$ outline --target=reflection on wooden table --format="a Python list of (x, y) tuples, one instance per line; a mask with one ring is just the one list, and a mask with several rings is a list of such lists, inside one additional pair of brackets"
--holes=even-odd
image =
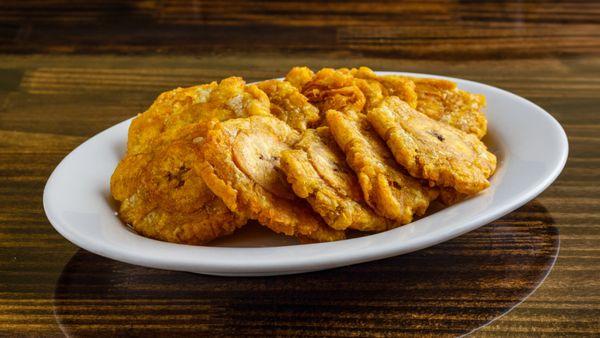
[[(417, 252), (384, 260), (326, 271), (288, 276), (240, 278), (208, 276), (143, 268), (106, 259), (80, 249), (66, 265), (56, 286), (54, 304), (56, 320), (65, 334), (71, 336), (120, 332), (137, 335), (162, 333), (166, 334), (205, 333), (226, 335), (263, 334), (327, 335), (425, 333), (459, 335), (472, 331), (504, 314), (522, 301), (541, 284), (554, 264), (559, 248), (558, 231), (540, 203), (533, 203), (528, 209), (534, 208), (541, 212), (543, 221), (516, 222), (504, 219), (448, 242)], [(102, 322), (101, 328), (93, 324)]]

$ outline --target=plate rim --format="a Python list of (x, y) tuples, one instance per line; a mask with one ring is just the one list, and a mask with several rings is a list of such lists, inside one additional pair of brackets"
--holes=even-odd
[[(116, 247), (107, 243), (90, 241), (76, 233), (55, 214), (50, 196), (55, 186), (56, 177), (72, 156), (82, 149), (90, 142), (101, 135), (106, 134), (130, 122), (134, 117), (116, 124), (94, 135), (78, 146), (62, 159), (47, 180), (43, 194), (43, 204), (46, 215), (53, 227), (65, 238), (79, 247), (105, 257), (132, 264), (155, 268), (195, 272), (208, 274), (238, 276), (261, 275), (275, 275), (305, 272), (361, 263), (416, 251), (454, 238), (478, 228), (513, 211), (533, 199), (554, 182), (565, 166), (568, 158), (569, 148), (567, 135), (558, 121), (548, 112), (534, 103), (522, 97), (500, 88), (469, 80), (431, 74), (388, 71), (376, 71), (381, 75), (391, 75), (398, 74), (419, 77), (439, 78), (482, 87), (519, 101), (530, 109), (528, 111), (537, 113), (549, 121), (561, 145), (557, 163), (543, 180), (530, 188), (523, 194), (505, 203), (500, 209), (482, 215), (451, 229), (443, 235), (412, 238), (396, 245), (372, 246), (365, 252), (358, 250), (351, 251), (350, 255), (330, 255), (302, 257), (298, 256), (293, 260), (248, 261), (224, 260), (213, 263), (183, 258), (175, 262), (169, 257), (154, 256), (150, 258), (146, 256), (142, 257), (138, 254), (122, 247)], [(258, 251), (271, 251), (275, 254), (282, 250), (304, 250), (312, 250), (316, 248), (324, 250), (338, 246), (342, 243), (347, 246), (369, 239), (377, 240), (377, 236), (384, 236), (397, 228), (386, 232), (336, 242), (268, 247), (252, 247), (248, 248), (199, 246), (163, 242), (134, 234), (144, 240), (149, 241), (161, 249), (177, 251), (186, 250), (206, 250), (239, 254)], [(411, 223), (418, 223), (427, 217)]]

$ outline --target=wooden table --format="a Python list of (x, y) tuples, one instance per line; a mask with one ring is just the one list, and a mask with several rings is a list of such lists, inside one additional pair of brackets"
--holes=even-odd
[[(363, 3), (273, 2), (87, 1), (77, 5), (61, 0), (49, 2), (1, 1), (0, 12), (0, 335), (174, 335), (194, 333), (209, 335), (370, 335), (431, 334), (456, 335), (476, 331), (475, 335), (600, 335), (600, 4), (596, 2), (491, 2), (483, 4), (453, 1), (393, 3), (370, 1)], [(376, 262), (322, 272), (294, 276), (261, 278), (221, 278), (148, 269), (108, 260), (75, 247), (53, 230), (42, 209), (42, 193), (47, 177), (64, 156), (90, 136), (145, 109), (158, 93), (171, 88), (215, 80), (237, 73), (250, 81), (280, 76), (293, 65), (307, 65), (315, 68), (366, 65), (378, 70), (399, 70), (449, 75), (483, 82), (515, 92), (544, 107), (566, 128), (571, 148), (567, 166), (558, 180), (539, 197), (518, 210), (474, 232), (420, 252)]]

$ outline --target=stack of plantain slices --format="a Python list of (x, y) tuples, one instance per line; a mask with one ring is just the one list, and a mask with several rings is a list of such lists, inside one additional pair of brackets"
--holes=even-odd
[(161, 94), (148, 110), (134, 118), (129, 130), (127, 152), (111, 178), (111, 194), (120, 204), (119, 217), (144, 236), (171, 242), (200, 245), (233, 233), (251, 219), (278, 233), (298, 238), (302, 242), (323, 242), (344, 239), (349, 232), (380, 232), (406, 224), (426, 214), (431, 203), (438, 201), (446, 205), (456, 203), (487, 188), (497, 160), (481, 140), (487, 130), (484, 96), (460, 90), (452, 81), (391, 75), (379, 76), (368, 68), (348, 69), (325, 68), (315, 73), (307, 67), (293, 67), (283, 80), (269, 80), (252, 85), (237, 77), (188, 88), (180, 88)]

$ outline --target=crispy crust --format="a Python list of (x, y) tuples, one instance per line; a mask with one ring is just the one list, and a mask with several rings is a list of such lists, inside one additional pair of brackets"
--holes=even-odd
[(111, 177), (110, 186), (111, 193), (114, 199), (121, 202), (128, 198), (137, 191), (140, 180), (143, 175), (144, 169), (152, 157), (147, 154), (128, 154), (121, 160), (113, 173)]
[(308, 82), (312, 80), (314, 76), (314, 72), (307, 67), (293, 67), (288, 73), (284, 79), (291, 84), (301, 92), (303, 88)]
[(179, 88), (160, 94), (147, 111), (133, 119), (129, 128), (127, 150), (128, 154), (135, 154), (147, 152), (151, 150), (164, 133), (167, 128), (167, 122), (171, 116), (187, 115), (191, 115), (185, 112), (197, 111), (199, 106), (210, 94), (217, 86), (216, 82), (187, 88)]
[(396, 96), (406, 102), (412, 107), (434, 119), (447, 123), (454, 127), (475, 135), (480, 139), (487, 133), (487, 122), (483, 110), (486, 104), (484, 96), (458, 89), (455, 83), (444, 79), (420, 78), (392, 75), (379, 76), (367, 67), (349, 69), (343, 68), (335, 70), (330, 68), (325, 68), (314, 74), (307, 67), (296, 67), (291, 70), (286, 79), (295, 86), (324, 114), (327, 110), (332, 109), (348, 113), (349, 111), (365, 113), (369, 110), (379, 105), (385, 97)]
[(257, 84), (258, 88), (265, 92), (269, 98), (270, 102), (270, 108), (271, 114), (285, 122), (297, 131), (303, 131), (310, 127), (317, 125), (320, 119), (319, 109), (309, 103), (307, 98), (301, 94), (298, 89), (288, 82), (276, 80), (268, 80)]
[(160, 145), (150, 152), (138, 154), (129, 154), (120, 162), (111, 179), (111, 191), (114, 198), (120, 202), (119, 217), (126, 223), (131, 225), (139, 233), (147, 237), (170, 242), (188, 244), (204, 244), (216, 238), (230, 234), (246, 223), (246, 218), (231, 212), (220, 199), (210, 191), (199, 175), (198, 165), (200, 162), (199, 145), (190, 140), (177, 140), (170, 143)]
[(394, 75), (378, 76), (369, 67), (361, 67), (357, 69), (355, 68), (349, 71), (355, 78), (355, 84), (360, 87), (367, 98), (367, 102), (365, 106), (365, 112), (380, 104), (385, 97), (392, 96), (396, 96), (403, 100), (413, 107), (417, 107), (417, 95), (414, 82), (409, 78)]
[(204, 180), (211, 190), (224, 201), (231, 210), (258, 221), (276, 232), (320, 242), (344, 239), (344, 233), (329, 228), (318, 215), (314, 213), (306, 202), (295, 196), (278, 171), (280, 154), (299, 140), (299, 134), (282, 121), (272, 117), (253, 116), (246, 118), (235, 119), (220, 123), (209, 132), (203, 147), (204, 161), (200, 172)]
[(323, 114), (328, 110), (332, 109), (344, 112), (364, 113), (381, 102), (387, 96), (398, 96), (415, 108), (417, 104), (417, 96), (414, 82), (406, 77), (396, 76), (378, 76), (370, 69), (366, 67), (349, 69), (343, 68), (337, 70), (329, 68), (323, 68), (302, 85), (302, 92), (308, 97), (309, 101), (317, 106)]
[(415, 88), (418, 98), (416, 109), (421, 112), (432, 118), (446, 123), (465, 132), (473, 134), (480, 139), (487, 133), (487, 122), (483, 110), (486, 104), (484, 95), (474, 94), (458, 89), (455, 83), (447, 80), (439, 79), (417, 78), (411, 78), (415, 84)]
[(378, 214), (401, 223), (405, 224), (411, 221), (414, 215), (423, 215), (429, 205), (430, 201), (437, 197), (437, 189), (431, 189), (405, 173), (394, 161), (391, 154), (383, 142), (371, 128), (365, 117), (359, 116), (355, 119), (337, 111), (329, 110), (326, 116), (329, 127), (334, 138), (346, 156), (347, 163), (356, 173), (366, 201)]
[(396, 97), (390, 97), (385, 99), (379, 107), (368, 112), (368, 119), (378, 134), (385, 139), (397, 162), (404, 166), (412, 176), (428, 180), (441, 187), (449, 187), (465, 194), (474, 194), (488, 187), (489, 183), (487, 179), (494, 172), (496, 165), (496, 158), (477, 137), (432, 119), (425, 115), (413, 109), (407, 104)]
[(400, 225), (378, 215), (364, 202), (356, 176), (346, 164), (343, 154), (331, 136), (327, 127), (322, 127), (318, 129), (310, 129), (305, 132), (301, 140), (294, 146), (294, 150), (289, 150), (282, 152), (281, 165), (296, 195), (307, 200), (315, 211), (320, 214), (328, 225), (334, 229), (343, 230), (349, 228), (364, 231), (383, 231)]
[(365, 231), (383, 231), (412, 221), (413, 217), (423, 215), (434, 198), (449, 206), (487, 187), (496, 166), (496, 159), (479, 140), (487, 132), (487, 122), (484, 115), (485, 97), (458, 89), (452, 81), (401, 76), (379, 76), (367, 67), (334, 69), (324, 68), (315, 74), (308, 67), (294, 67), (287, 75), (285, 81), (271, 80), (247, 86), (242, 78), (234, 77), (203, 85), (177, 89), (161, 94), (148, 110), (134, 119), (129, 128), (127, 153), (111, 177), (111, 193), (120, 204), (119, 217), (144, 236), (178, 243), (201, 244), (233, 232), (251, 218), (278, 232), (294, 236), (305, 242), (318, 242), (344, 239), (346, 229)]
[[(481, 138), (487, 133), (487, 121), (483, 112), (486, 103), (484, 95), (474, 94), (458, 89), (455, 83), (444, 79), (420, 78), (392, 75), (378, 76), (370, 69), (366, 67), (349, 70), (355, 78), (367, 80), (367, 84), (357, 84), (365, 94), (367, 98), (366, 111), (380, 104), (383, 98), (391, 96), (396, 96), (407, 103), (412, 107), (434, 119), (447, 123), (454, 127)], [(383, 87), (381, 95), (377, 95), (376, 83)]]
[(362, 111), (365, 106), (366, 101), (366, 97), (359, 87), (355, 85), (354, 77), (349, 72), (339, 71), (329, 68), (323, 68), (308, 82), (302, 87), (302, 92), (309, 100), (313, 104), (318, 107), (322, 114), (331, 109), (342, 111), (348, 113), (358, 113)]
[(449, 188), (441, 188), (440, 190), (440, 194), (438, 198), (439, 201), (444, 204), (448, 206), (455, 204), (469, 197), (469, 195), (457, 192), (455, 189)]
[(222, 120), (253, 115), (270, 115), (269, 100), (265, 93), (253, 85), (246, 86), (244, 80), (238, 77), (231, 77), (223, 80), (218, 84), (214, 82), (209, 84), (185, 88), (178, 88), (161, 94), (146, 112), (137, 116), (130, 125), (128, 137), (128, 153), (133, 154), (147, 152), (158, 144), (178, 139), (181, 133), (188, 125), (213, 119)]

